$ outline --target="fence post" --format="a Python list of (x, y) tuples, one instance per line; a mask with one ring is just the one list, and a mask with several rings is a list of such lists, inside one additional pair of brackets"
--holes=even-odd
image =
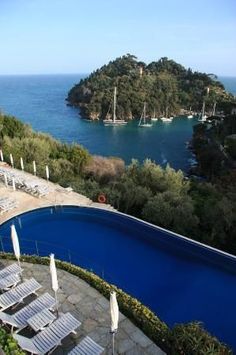
[(2, 237), (0, 237), (1, 244), (1, 248), (3, 253), (5, 252), (4, 249)]
[(70, 250), (68, 248), (68, 253), (69, 263), (72, 264), (71, 255)]
[(37, 256), (39, 256), (39, 252), (37, 239), (36, 241), (35, 239), (35, 244)]

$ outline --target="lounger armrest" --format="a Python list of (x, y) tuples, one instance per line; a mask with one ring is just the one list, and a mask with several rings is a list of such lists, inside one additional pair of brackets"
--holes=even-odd
[(4, 312), (0, 311), (0, 321), (4, 324), (8, 324), (14, 327), (18, 327), (18, 323), (14, 320), (14, 316), (12, 315), (10, 315)]

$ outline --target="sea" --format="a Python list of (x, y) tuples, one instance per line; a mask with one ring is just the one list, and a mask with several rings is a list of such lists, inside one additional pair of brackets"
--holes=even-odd
[[(65, 100), (68, 92), (73, 86), (86, 76), (85, 74), (72, 74), (68, 75), (36, 75), (0, 76), (0, 110), (4, 113), (15, 116), (24, 122), (31, 125), (33, 129), (50, 134), (57, 139), (63, 142), (81, 144), (92, 154), (106, 156), (121, 157), (128, 165), (134, 158), (141, 162), (148, 158), (163, 166), (169, 165), (175, 169), (180, 169), (187, 172), (194, 161), (194, 157), (191, 152), (187, 148), (187, 143), (191, 138), (193, 130), (193, 126), (198, 123), (196, 118), (190, 119), (183, 117), (176, 117), (171, 123), (157, 122), (150, 128), (144, 128), (138, 127), (138, 119), (128, 123), (126, 126), (116, 127), (106, 127), (100, 122), (92, 122), (82, 118), (79, 109), (68, 106)], [(236, 77), (222, 77), (218, 79), (225, 85), (226, 89), (236, 95)]]

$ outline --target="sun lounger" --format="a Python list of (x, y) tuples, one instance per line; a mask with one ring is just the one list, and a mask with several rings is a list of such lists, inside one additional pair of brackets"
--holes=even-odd
[(4, 278), (10, 275), (11, 274), (19, 274), (23, 271), (19, 265), (20, 264), (15, 263), (13, 264), (12, 264), (8, 266), (1, 270), (0, 271), (0, 279)]
[(39, 197), (47, 195), (50, 191), (49, 186), (43, 183), (39, 180), (34, 178), (33, 179), (29, 176), (23, 172), (14, 169), (0, 168), (0, 178), (4, 181), (5, 181), (4, 174), (7, 178), (8, 184), (12, 184), (13, 177), (14, 179), (16, 188), (21, 189), (28, 193)]
[(54, 307), (56, 303), (55, 299), (50, 295), (47, 293), (45, 293), (19, 311), (12, 315), (10, 315), (4, 312), (0, 312), (0, 320), (3, 324), (7, 324), (11, 325), (13, 331), (13, 328), (18, 328), (17, 332), (18, 332), (23, 329), (28, 325), (27, 321), (38, 313), (46, 309), (52, 310)]
[(73, 317), (70, 313), (66, 313), (60, 317), (48, 327), (30, 339), (20, 335), (14, 333), (14, 337), (22, 349), (31, 353), (32, 354), (45, 354), (50, 351), (51, 351), (61, 344), (61, 341), (72, 332), (75, 333), (75, 330), (82, 324), (78, 320)]
[(2, 291), (7, 290), (17, 285), (20, 281), (21, 280), (19, 275), (17, 274), (11, 274), (4, 278), (1, 278), (0, 281), (0, 290)]
[(51, 312), (47, 309), (45, 309), (40, 312), (36, 314), (32, 317), (27, 320), (28, 325), (36, 332), (37, 332), (44, 329), (53, 322), (56, 318), (56, 316)]
[(81, 342), (68, 353), (68, 355), (101, 355), (104, 350), (104, 348), (102, 347), (94, 341), (88, 336), (86, 336)]
[(28, 280), (14, 288), (6, 292), (0, 296), (0, 310), (2, 311), (7, 309), (19, 303), (23, 302), (24, 299), (28, 296), (32, 294), (36, 294), (36, 292), (41, 286), (35, 279), (31, 278), (32, 279)]
[(1, 213), (6, 212), (18, 206), (17, 202), (15, 200), (8, 198), (4, 199), (0, 200), (0, 214), (3, 214)]

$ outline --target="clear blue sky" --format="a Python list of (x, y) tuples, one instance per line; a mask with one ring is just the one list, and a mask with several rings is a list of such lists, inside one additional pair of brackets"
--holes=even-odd
[(82, 0), (0, 0), (0, 74), (37, 74), (60, 73), (88, 73), (112, 59), (127, 53), (135, 54), (142, 61), (149, 62), (166, 56), (182, 64), (195, 70), (214, 73), (218, 75), (236, 76), (236, 0)]

